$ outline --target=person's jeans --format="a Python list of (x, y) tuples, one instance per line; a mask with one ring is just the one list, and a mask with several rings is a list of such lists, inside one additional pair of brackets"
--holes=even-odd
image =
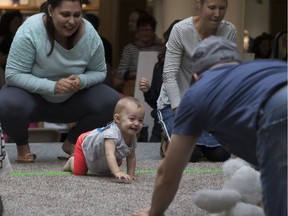
[(265, 104), (262, 110), (260, 111), (258, 124), (256, 152), (261, 174), (261, 179), (263, 194), (263, 199), (266, 216), (287, 216), (287, 85), (272, 95)]
[[(175, 112), (172, 110), (170, 106), (166, 106), (166, 107), (158, 111), (160, 111), (161, 112), (163, 120), (166, 126), (166, 127), (170, 137), (171, 136), (174, 123)], [(221, 145), (219, 143), (214, 136), (210, 134), (206, 131), (203, 131), (200, 137), (197, 142), (197, 145), (201, 146), (212, 147), (217, 147)]]

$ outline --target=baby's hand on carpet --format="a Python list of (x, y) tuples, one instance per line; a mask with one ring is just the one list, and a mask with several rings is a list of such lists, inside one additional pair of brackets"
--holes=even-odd
[(120, 179), (119, 180), (123, 179), (124, 180), (131, 181), (131, 177), (127, 174), (120, 171), (121, 172), (118, 172), (114, 174), (116, 178)]

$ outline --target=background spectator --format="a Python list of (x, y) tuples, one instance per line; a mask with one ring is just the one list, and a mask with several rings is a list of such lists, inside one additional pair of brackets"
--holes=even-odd
[(269, 34), (265, 33), (261, 34), (263, 35), (258, 36), (253, 40), (252, 45), (250, 52), (254, 53), (255, 55), (255, 59), (264, 59), (271, 58), (271, 56), (273, 48), (273, 36)]
[(159, 51), (161, 47), (160, 45), (154, 43), (154, 39), (156, 27), (157, 23), (154, 17), (150, 15), (143, 15), (138, 18), (137, 24), (137, 39), (133, 42), (126, 45), (123, 50), (120, 61), (119, 65), (115, 73), (113, 80), (113, 85), (115, 89), (123, 93), (128, 96), (134, 96), (135, 84), (136, 75), (138, 63), (139, 51)]
[[(174, 121), (174, 117), (181, 98), (183, 94), (190, 86), (193, 73), (193, 65), (191, 62), (191, 56), (195, 47), (203, 40), (211, 35), (222, 36), (236, 43), (236, 29), (234, 25), (224, 19), (228, 6), (228, 0), (199, 0), (199, 15), (186, 18), (174, 25), (171, 32), (169, 39), (166, 45), (166, 52), (163, 75), (163, 82), (160, 94), (157, 103), (157, 108), (160, 112), (167, 128), (169, 134), (171, 137)], [(230, 155), (212, 135), (204, 131), (201, 137), (198, 141), (192, 156), (191, 157), (192, 162), (198, 161), (202, 157), (202, 153), (209, 161), (223, 161), (228, 159)], [(165, 152), (166, 146), (164, 146), (160, 148)]]
[(155, 65), (154, 67), (152, 79), (151, 86), (147, 78), (143, 77), (140, 79), (139, 84), (139, 88), (143, 93), (145, 101), (146, 101), (153, 110), (152, 109), (151, 115), (154, 119), (154, 123), (149, 141), (150, 142), (161, 142), (162, 136), (163, 136), (162, 132), (162, 128), (160, 124), (159, 125), (159, 121), (157, 113), (157, 100), (159, 96), (162, 84), (162, 78), (166, 48), (166, 43), (168, 40), (171, 31), (173, 26), (178, 22), (181, 20), (175, 20), (168, 28), (164, 33), (163, 35), (164, 39), (164, 42), (158, 55), (158, 61)]
[(16, 11), (8, 11), (1, 16), (0, 23), (0, 64), (3, 70), (0, 73), (0, 87), (2, 87), (5, 82), (5, 74), (4, 76), (7, 58), (13, 39), (16, 32), (23, 22), (23, 17), (22, 13), (18, 10), (14, 10)]

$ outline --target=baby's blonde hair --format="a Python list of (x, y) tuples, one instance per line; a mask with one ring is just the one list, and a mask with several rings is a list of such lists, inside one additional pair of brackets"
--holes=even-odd
[(144, 111), (144, 108), (142, 104), (137, 98), (131, 96), (127, 96), (122, 98), (117, 102), (117, 103), (114, 110), (114, 114), (118, 113), (118, 114), (122, 112), (124, 110), (125, 110), (128, 104), (128, 102), (132, 102), (136, 104), (138, 107), (139, 108), (143, 108)]

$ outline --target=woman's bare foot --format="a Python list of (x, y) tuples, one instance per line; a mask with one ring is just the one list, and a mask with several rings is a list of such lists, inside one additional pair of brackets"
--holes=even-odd
[(33, 163), (35, 160), (37, 156), (36, 155), (36, 154), (29, 153), (24, 156), (18, 156), (16, 160), (14, 160), (18, 163)]
[(74, 154), (75, 144), (70, 143), (67, 138), (62, 145), (62, 150), (69, 155), (70, 155)]
[(31, 153), (29, 144), (27, 144), (25, 145), (17, 146), (17, 150), (18, 154), (16, 161), (16, 162), (21, 163), (30, 163), (35, 161), (36, 157), (36, 155)]

